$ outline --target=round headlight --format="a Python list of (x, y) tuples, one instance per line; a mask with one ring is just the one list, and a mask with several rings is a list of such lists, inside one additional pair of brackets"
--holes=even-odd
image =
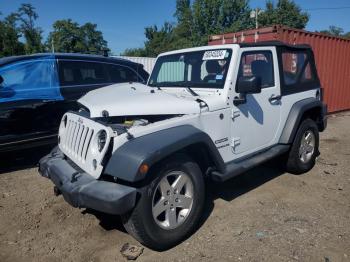
[(98, 148), (99, 152), (101, 152), (104, 148), (106, 144), (107, 135), (106, 131), (103, 130), (99, 132), (97, 140)]

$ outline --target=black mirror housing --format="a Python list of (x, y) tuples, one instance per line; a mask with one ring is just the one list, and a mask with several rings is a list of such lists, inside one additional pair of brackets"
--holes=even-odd
[(252, 76), (244, 76), (239, 78), (237, 84), (236, 88), (236, 92), (242, 94), (251, 94), (260, 93), (261, 91), (261, 79), (260, 77)]

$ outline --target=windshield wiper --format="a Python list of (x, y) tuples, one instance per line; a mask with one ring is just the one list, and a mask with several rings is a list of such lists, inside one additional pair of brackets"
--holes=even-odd
[(160, 82), (152, 84), (150, 84), (150, 86), (160, 88), (160, 86), (163, 87), (181, 87), (185, 88), (194, 96), (199, 96), (189, 85), (188, 87), (189, 82), (187, 81), (177, 81), (179, 82), (163, 81), (165, 82)]
[(154, 84), (148, 84), (148, 86), (157, 88), (158, 90), (162, 90), (161, 89), (160, 85)]
[(184, 87), (194, 96), (199, 96), (198, 93), (197, 93), (190, 87)]

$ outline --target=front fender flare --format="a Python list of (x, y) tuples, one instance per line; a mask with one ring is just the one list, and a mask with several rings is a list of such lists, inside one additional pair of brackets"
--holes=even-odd
[(139, 172), (139, 168), (143, 163), (151, 166), (170, 155), (179, 151), (191, 145), (198, 144), (205, 146), (217, 169), (222, 171), (226, 168), (224, 162), (219, 152), (209, 135), (191, 125), (184, 125), (175, 127), (162, 130), (136, 138), (131, 139), (115, 151), (112, 154), (103, 173), (130, 182), (137, 182), (143, 180), (145, 176)]

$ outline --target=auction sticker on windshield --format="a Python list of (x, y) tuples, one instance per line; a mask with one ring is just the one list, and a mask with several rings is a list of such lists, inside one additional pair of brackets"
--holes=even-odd
[(206, 51), (203, 56), (203, 60), (219, 60), (224, 59), (226, 54), (226, 50), (213, 50), (209, 51)]

